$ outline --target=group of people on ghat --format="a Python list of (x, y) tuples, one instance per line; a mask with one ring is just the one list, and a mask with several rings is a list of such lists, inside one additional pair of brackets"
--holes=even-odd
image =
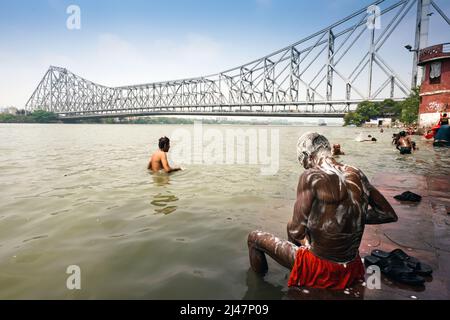
[(449, 119), (447, 113), (444, 113), (441, 117), (433, 136), (434, 140), (434, 141), (433, 145), (437, 147), (446, 147), (450, 146), (450, 134)]
[(410, 136), (408, 135), (406, 131), (401, 131), (401, 132), (397, 134), (393, 134), (393, 137), (392, 144), (395, 145), (402, 155), (407, 154), (411, 154), (413, 150), (414, 151), (418, 150), (418, 147), (417, 147), (415, 142), (411, 140)]
[[(340, 145), (336, 144), (332, 148), (326, 137), (317, 133), (305, 133), (299, 139), (297, 145), (297, 161), (305, 170), (300, 176), (297, 188), (297, 196), (291, 220), (287, 224), (287, 240), (282, 240), (272, 234), (261, 231), (253, 231), (248, 236), (247, 242), (251, 269), (262, 275), (268, 272), (267, 255), (291, 271), (287, 286), (304, 286), (314, 288), (343, 289), (352, 285), (357, 281), (364, 279), (365, 269), (359, 254), (359, 248), (364, 231), (365, 225), (395, 222), (398, 218), (394, 210), (385, 198), (369, 181), (362, 171), (355, 167), (337, 162), (334, 155), (344, 154), (340, 149)], [(166, 154), (170, 148), (170, 140), (163, 136), (159, 141), (159, 150), (152, 155), (147, 168), (155, 172), (162, 170), (169, 173), (181, 169), (170, 167)]]
[[(297, 142), (297, 158), (299, 165), (305, 169), (299, 179), (292, 217), (286, 226), (287, 240), (283, 240), (272, 234), (262, 231), (252, 231), (247, 238), (250, 266), (254, 272), (263, 275), (268, 272), (267, 255), (283, 266), (290, 270), (288, 286), (335, 289), (345, 289), (364, 279), (365, 269), (359, 253), (359, 248), (366, 225), (392, 223), (398, 220), (397, 214), (384, 196), (369, 181), (363, 172), (358, 168), (338, 162), (336, 156), (345, 155), (340, 144), (331, 145), (327, 138), (318, 133), (310, 132), (302, 135)], [(182, 169), (178, 167), (172, 168), (167, 159), (167, 153), (170, 148), (170, 139), (163, 136), (159, 141), (159, 150), (152, 155), (147, 168), (154, 172), (162, 170), (168, 173)], [(393, 135), (393, 143), (402, 154), (410, 154), (412, 150), (418, 149), (405, 130)], [(441, 129), (448, 130), (448, 118), (442, 118)], [(363, 141), (377, 141), (374, 137), (370, 136)]]
[(423, 136), (427, 139), (434, 139), (433, 145), (436, 146), (450, 146), (450, 140), (449, 121), (447, 113), (443, 113), (442, 115), (441, 113), (440, 119), (436, 125), (431, 128), (427, 130), (426, 134)]
[[(433, 144), (435, 146), (450, 146), (450, 136), (449, 119), (447, 113), (443, 113), (440, 118), (439, 122), (433, 128), (428, 130), (424, 137), (427, 139), (434, 139)], [(398, 133), (393, 135), (393, 139), (392, 142), (400, 152), (400, 154), (410, 154), (414, 151), (419, 150), (415, 142), (411, 140), (410, 136), (418, 130), (408, 127), (407, 129)]]

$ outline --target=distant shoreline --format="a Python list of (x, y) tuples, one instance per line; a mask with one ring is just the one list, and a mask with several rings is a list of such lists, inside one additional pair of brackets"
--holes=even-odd
[(36, 111), (30, 114), (19, 114), (15, 115), (11, 114), (0, 114), (0, 123), (49, 123), (72, 124), (135, 124), (158, 125), (192, 125), (197, 122), (202, 122), (203, 124), (218, 125), (251, 125), (268, 126), (272, 125), (283, 126), (328, 126), (339, 127), (343, 124), (322, 122), (318, 121), (317, 123), (311, 122), (294, 121), (290, 122), (285, 120), (277, 120), (279, 119), (262, 121), (242, 120), (222, 120), (203, 118), (205, 119), (190, 119), (175, 117), (146, 117), (130, 119), (122, 118), (123, 119), (106, 118), (75, 120), (63, 120), (59, 119), (57, 114), (51, 112), (41, 111)]

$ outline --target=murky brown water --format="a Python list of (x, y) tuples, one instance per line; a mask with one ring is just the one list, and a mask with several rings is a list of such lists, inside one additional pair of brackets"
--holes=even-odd
[[(133, 125), (0, 125), (0, 299), (32, 298), (61, 298), (196, 299), (282, 298), (286, 296), (288, 271), (269, 261), (270, 273), (262, 280), (249, 271), (246, 240), (247, 234), (254, 229), (263, 229), (285, 238), (285, 226), (292, 213), (297, 181), (302, 170), (296, 162), (296, 141), (302, 133), (312, 130), (322, 132), (333, 142), (340, 142), (347, 155), (340, 159), (359, 167), (370, 177), (381, 171), (450, 174), (450, 149), (434, 149), (429, 143), (416, 138), (421, 151), (411, 156), (400, 156), (390, 144), (392, 130), (381, 134), (374, 130), (363, 130), (380, 138), (376, 144), (353, 141), (361, 128), (321, 127), (314, 128), (298, 127), (247, 126), (243, 129), (279, 130), (280, 165), (276, 175), (262, 175), (258, 165), (213, 165), (185, 164), (186, 170), (170, 175), (150, 175), (146, 169), (148, 158), (158, 138), (163, 135), (171, 136), (179, 126)], [(70, 265), (80, 265), (82, 291), (69, 291), (66, 287), (66, 268)], [(208, 126), (203, 129), (217, 129), (221, 132), (237, 126)], [(181, 126), (192, 133), (193, 126)]]

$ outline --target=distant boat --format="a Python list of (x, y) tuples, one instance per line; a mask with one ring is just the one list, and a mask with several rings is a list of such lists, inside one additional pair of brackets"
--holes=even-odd
[(327, 124), (323, 119), (319, 119), (318, 124), (320, 126), (327, 126)]

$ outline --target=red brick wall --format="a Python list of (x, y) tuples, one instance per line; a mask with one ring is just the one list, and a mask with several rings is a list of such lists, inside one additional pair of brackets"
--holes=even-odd
[(446, 93), (446, 94), (435, 95), (429, 96), (423, 96), (422, 99), (419, 111), (421, 112), (419, 113), (441, 112), (446, 111), (446, 112), (450, 112), (450, 93)]
[[(422, 99), (419, 111), (421, 113), (428, 113), (435, 112), (450, 111), (450, 58), (445, 60), (441, 60), (442, 64), (441, 75), (441, 80), (440, 84), (430, 84), (429, 76), (431, 67), (430, 68), (431, 63), (426, 63), (425, 78), (421, 86), (421, 99)], [(427, 95), (427, 93), (437, 92), (435, 91), (449, 91), (445, 93), (438, 93), (434, 95)]]

